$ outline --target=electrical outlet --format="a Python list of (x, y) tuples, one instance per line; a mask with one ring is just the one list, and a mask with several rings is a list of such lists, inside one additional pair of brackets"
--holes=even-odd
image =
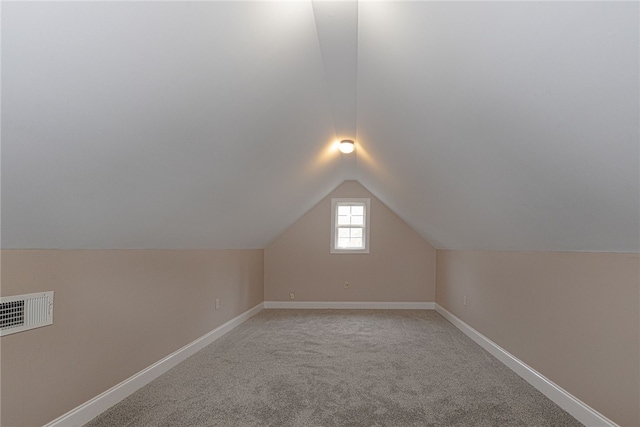
[(294, 292), (290, 292), (289, 294), (290, 300), (295, 300), (295, 294)]
[(467, 297), (465, 294), (463, 297), (463, 305), (466, 306), (467, 304)]
[(349, 287), (349, 282), (344, 282), (344, 289), (348, 289)]
[(220, 307), (220, 299), (216, 299), (215, 302), (215, 308), (217, 311)]

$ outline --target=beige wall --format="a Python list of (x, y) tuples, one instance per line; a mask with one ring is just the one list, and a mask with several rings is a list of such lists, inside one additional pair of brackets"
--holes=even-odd
[[(91, 251), (1, 250), (2, 296), (55, 290), (54, 325), (1, 338), (2, 426), (38, 426), (54, 419), (266, 299), (274, 301), (288, 300), (288, 292), (295, 292), (299, 301), (434, 301), (592, 407), (621, 425), (640, 425), (640, 254), (449, 251), (437, 251), (437, 289), (436, 284), (436, 251), (414, 231), (356, 181), (346, 181), (263, 250), (95, 250)], [(371, 197), (371, 253), (367, 255), (330, 255), (330, 197)], [(221, 310), (213, 311), (214, 299), (221, 298)], [(343, 281), (350, 281), (350, 289), (344, 290)]]
[[(581, 400), (615, 422), (625, 426), (640, 426), (640, 280), (639, 276), (640, 254), (588, 253), (444, 251), (437, 252), (437, 302), (471, 326)], [(463, 305), (463, 295), (467, 295), (467, 306)]]
[[(435, 301), (435, 249), (387, 207), (356, 181), (345, 181), (283, 233), (265, 249), (265, 301), (280, 301), (289, 300), (289, 293), (294, 292), (298, 301), (371, 301), (394, 302), (422, 302)], [(367, 197), (371, 199), (370, 223), (370, 254), (330, 254), (331, 224), (331, 197), (349, 197), (360, 198)], [(350, 282), (349, 289), (344, 289), (344, 281)]]
[[(2, 255), (2, 296), (55, 290), (54, 325), (1, 337), (2, 426), (36, 426), (45, 424), (88, 400), (263, 301), (263, 250), (96, 250), (74, 251), (36, 250), (26, 251), (3, 250)], [(222, 300), (220, 310), (214, 310), (215, 298)]]

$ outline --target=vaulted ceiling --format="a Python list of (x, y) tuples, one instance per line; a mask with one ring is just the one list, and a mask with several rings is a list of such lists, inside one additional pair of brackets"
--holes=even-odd
[[(345, 179), (357, 179), (439, 249), (640, 251), (639, 7), (637, 2), (272, 2), (184, 2), (2, 2), (2, 23), (2, 223), (2, 248), (261, 248), (267, 244)], [(341, 155), (333, 141), (346, 137), (357, 139), (356, 154)]]

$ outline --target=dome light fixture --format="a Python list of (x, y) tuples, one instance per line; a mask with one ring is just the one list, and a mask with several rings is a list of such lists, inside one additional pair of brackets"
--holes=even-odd
[(342, 153), (347, 154), (351, 153), (355, 150), (355, 145), (353, 140), (341, 140), (339, 145), (339, 149)]

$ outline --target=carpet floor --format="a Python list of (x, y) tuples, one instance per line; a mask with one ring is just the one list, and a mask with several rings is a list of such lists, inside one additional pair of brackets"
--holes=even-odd
[(581, 424), (489, 354), (434, 311), (424, 310), (264, 310), (255, 316), (88, 423), (89, 427), (116, 426), (478, 426), (577, 426)]

